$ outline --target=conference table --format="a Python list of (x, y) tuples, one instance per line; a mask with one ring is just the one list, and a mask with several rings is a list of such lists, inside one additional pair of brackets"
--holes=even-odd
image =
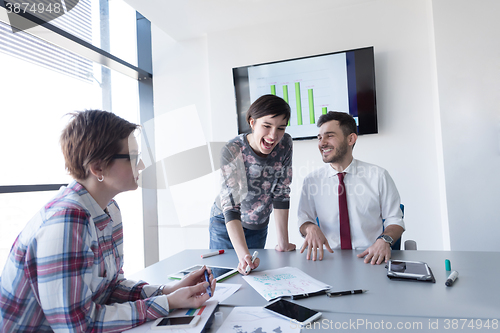
[[(303, 330), (309, 332), (322, 332), (329, 330), (357, 331), (362, 332), (395, 330), (408, 332), (439, 331), (481, 332), (486, 331), (500, 332), (500, 252), (430, 251), (392, 251), (392, 259), (396, 259), (426, 262), (432, 270), (436, 282), (404, 281), (391, 280), (387, 276), (385, 265), (376, 265), (366, 264), (356, 255), (362, 251), (350, 250), (338, 250), (331, 254), (326, 252), (322, 261), (306, 260), (306, 254), (298, 251), (288, 252), (280, 252), (267, 250), (259, 250), (260, 264), (256, 271), (268, 270), (283, 267), (296, 267), (316, 279), (331, 286), (334, 291), (364, 289), (369, 291), (362, 294), (330, 298), (325, 295), (311, 297), (292, 301), (323, 313), (322, 317), (313, 325), (306, 326)], [(168, 275), (197, 264), (230, 267), (236, 267), (238, 262), (235, 250), (227, 250), (224, 254), (202, 259), (200, 255), (212, 251), (206, 250), (185, 250), (148, 267), (128, 278), (135, 280), (140, 279), (152, 284), (162, 284), (168, 281)], [(244, 306), (263, 306), (269, 303), (238, 274), (220, 283), (242, 284), (239, 290), (220, 304), (220, 308), (226, 319), (228, 313), (235, 307)], [(459, 277), (451, 287), (444, 286), (449, 272), (445, 270), (445, 259), (450, 260), (452, 270), (459, 271)]]

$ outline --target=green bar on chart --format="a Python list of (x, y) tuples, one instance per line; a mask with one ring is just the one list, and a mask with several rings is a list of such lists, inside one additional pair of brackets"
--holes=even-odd
[[(285, 102), (289, 103), (288, 88), (288, 86), (287, 85), (283, 85), (283, 98), (285, 101)], [(290, 126), (290, 119), (288, 122), (288, 126)]]
[(276, 86), (275, 85), (271, 85), (271, 93), (272, 95), (276, 95)]
[(295, 82), (295, 93), (296, 99), (297, 117), (297, 125), (302, 125), (302, 116), (301, 101), (300, 86), (300, 82)]
[(310, 124), (315, 124), (314, 104), (313, 93), (313, 89), (308, 89), (308, 96), (309, 108)]
[(322, 114), (327, 114), (327, 107), (322, 107)]
[(288, 103), (289, 103), (288, 88), (287, 84), (286, 86), (285, 84), (283, 87), (283, 99)]

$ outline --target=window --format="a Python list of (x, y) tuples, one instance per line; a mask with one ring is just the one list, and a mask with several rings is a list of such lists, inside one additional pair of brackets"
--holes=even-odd
[[(0, 122), (3, 126), (0, 136), (4, 153), (0, 169), (0, 207), (4, 213), (0, 223), (0, 273), (16, 236), (29, 220), (56, 192), (60, 185), (71, 181), (64, 168), (64, 161), (59, 144), (59, 135), (69, 119), (65, 115), (69, 112), (88, 109), (106, 109), (134, 123), (140, 123), (139, 77), (150, 74), (136, 67), (138, 58), (137, 54), (136, 11), (120, 0), (81, 0), (70, 12), (50, 22), (42, 39), (31, 34), (30, 30), (13, 33), (7, 22), (0, 22), (0, 61), (4, 64), (2, 76), (3, 82), (0, 101)], [(135, 191), (120, 194), (115, 198), (122, 211), (124, 231), (125, 274), (131, 274), (144, 267), (144, 258), (142, 188)], [(83, 52), (74, 52), (74, 48), (56, 45), (45, 40), (58, 37), (60, 29), (71, 34), (71, 43), (88, 48)], [(100, 64), (118, 63), (116, 70), (105, 67)], [(91, 46), (105, 47), (104, 51)], [(88, 57), (92, 53), (97, 55)], [(100, 63), (95, 59), (102, 59)]]

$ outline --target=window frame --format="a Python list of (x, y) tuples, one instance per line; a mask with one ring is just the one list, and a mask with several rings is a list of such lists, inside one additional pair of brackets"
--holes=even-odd
[[(137, 43), (138, 66), (135, 66), (88, 42), (32, 15), (27, 12), (18, 15), (20, 20), (28, 20), (39, 24), (25, 32), (67, 50), (103, 66), (128, 76), (138, 81), (140, 123), (142, 124), (154, 118), (153, 97), (151, 27), (150, 21), (136, 11)], [(144, 262), (146, 267), (159, 261), (158, 218), (157, 195), (156, 189), (143, 189), (142, 193), (143, 209), (144, 251)], [(6, 186), (0, 185), (0, 194), (7, 193), (17, 193), (43, 191), (54, 191), (67, 184), (36, 184), (32, 185), (10, 185)], [(0, 20), (11, 27), (4, 1), (0, 1)], [(148, 139), (148, 150), (151, 160), (155, 161), (154, 154), (155, 150), (154, 133)], [(149, 176), (155, 178), (148, 180), (156, 183), (156, 172), (151, 172)], [(102, 2), (108, 2), (108, 0), (96, 0)]]

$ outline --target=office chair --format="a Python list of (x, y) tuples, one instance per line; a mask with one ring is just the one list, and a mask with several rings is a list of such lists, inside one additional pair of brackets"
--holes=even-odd
[[(417, 250), (417, 246), (416, 241), (412, 240), (406, 240), (404, 243), (404, 250)], [(401, 250), (401, 238), (399, 238), (391, 247), (392, 250)], [(400, 207), (404, 218), (404, 205), (400, 203)]]
[(391, 250), (401, 250), (401, 238), (398, 239), (398, 240), (394, 242), (391, 246)]
[(412, 240), (406, 240), (404, 244), (404, 250), (417, 250), (417, 245), (416, 241)]

